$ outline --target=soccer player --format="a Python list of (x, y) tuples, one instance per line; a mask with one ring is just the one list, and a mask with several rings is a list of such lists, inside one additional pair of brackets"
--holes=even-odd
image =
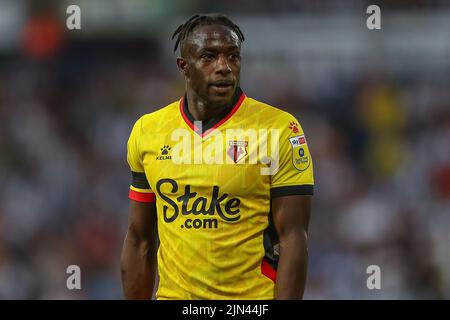
[[(307, 240), (311, 201), (313, 193), (313, 164), (304, 133), (297, 120), (288, 113), (246, 96), (239, 86), (241, 59), (240, 51), (244, 36), (239, 27), (224, 15), (194, 15), (174, 32), (176, 39), (174, 51), (180, 49), (177, 65), (185, 79), (186, 91), (182, 98), (157, 111), (142, 116), (135, 124), (129, 137), (127, 158), (132, 174), (129, 196), (131, 204), (128, 230), (124, 243), (121, 262), (124, 294), (126, 299), (151, 299), (158, 271), (159, 283), (156, 294), (156, 299), (299, 299), (303, 298), (307, 269)], [(254, 79), (264, 87), (264, 79)]]

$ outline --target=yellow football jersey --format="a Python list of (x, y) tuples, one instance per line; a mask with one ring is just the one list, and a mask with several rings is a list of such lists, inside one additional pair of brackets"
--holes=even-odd
[(186, 96), (163, 108), (143, 116), (136, 122), (129, 137), (127, 159), (133, 176), (129, 197), (137, 201), (152, 202), (156, 200), (159, 242), (157, 260), (158, 264), (159, 284), (156, 295), (157, 299), (275, 299), (276, 272), (279, 253), (278, 238), (271, 218), (271, 199), (280, 196), (313, 194), (313, 164), (304, 133), (298, 121), (289, 113), (247, 97), (238, 87), (231, 106), (215, 118), (205, 123), (195, 121), (188, 110)]

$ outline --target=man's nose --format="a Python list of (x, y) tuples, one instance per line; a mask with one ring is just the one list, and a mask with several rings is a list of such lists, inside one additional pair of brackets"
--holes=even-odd
[(228, 63), (227, 56), (220, 54), (217, 60), (217, 72), (228, 73), (232, 72), (231, 71), (231, 69)]

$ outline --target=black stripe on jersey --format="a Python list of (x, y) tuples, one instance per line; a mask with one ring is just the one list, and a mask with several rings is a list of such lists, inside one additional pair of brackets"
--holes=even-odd
[(282, 197), (280, 196), (299, 195), (313, 195), (314, 193), (314, 185), (299, 185), (295, 186), (286, 186), (271, 188), (271, 198)]
[(133, 172), (132, 170), (132, 186), (136, 188), (143, 189), (151, 189), (149, 184), (145, 175), (145, 173), (137, 172)]

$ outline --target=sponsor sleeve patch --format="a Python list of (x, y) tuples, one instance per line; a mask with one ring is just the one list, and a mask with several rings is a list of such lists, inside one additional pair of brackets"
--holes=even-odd
[(293, 165), (297, 170), (302, 171), (306, 170), (309, 166), (310, 162), (310, 156), (305, 136), (304, 135), (300, 135), (289, 138), (290, 144), (291, 144)]

